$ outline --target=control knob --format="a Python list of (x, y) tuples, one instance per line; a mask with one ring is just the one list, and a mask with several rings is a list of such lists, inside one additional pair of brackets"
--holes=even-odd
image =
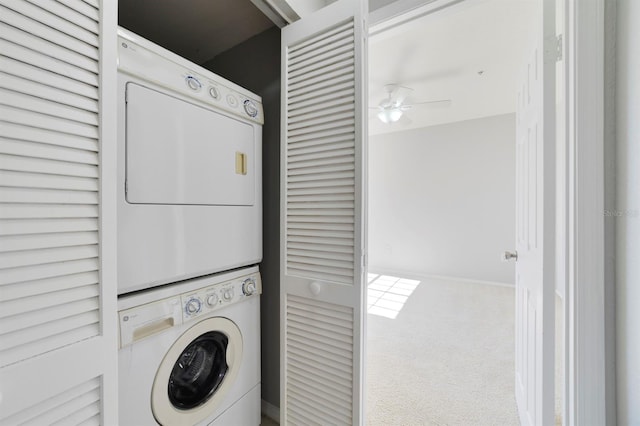
[(244, 295), (249, 296), (253, 294), (254, 294), (257, 289), (256, 283), (254, 278), (248, 278), (243, 281), (242, 288)]
[(211, 307), (215, 306), (218, 302), (219, 299), (217, 294), (213, 293), (213, 294), (208, 295), (206, 301), (207, 305)]
[(202, 85), (196, 77), (192, 76), (186, 76), (185, 80), (189, 88), (195, 91), (199, 91), (201, 89)]
[(255, 103), (248, 99), (244, 101), (244, 109), (247, 114), (251, 117), (253, 118), (257, 116), (258, 114), (258, 109)]
[(201, 309), (201, 301), (197, 298), (191, 298), (185, 305), (185, 310), (188, 315), (193, 315), (198, 313)]
[(234, 293), (233, 288), (228, 288), (223, 291), (223, 299), (226, 301), (230, 301), (233, 299)]
[(213, 87), (210, 87), (209, 89), (209, 93), (211, 97), (217, 100), (220, 96), (220, 94), (217, 88)]
[(228, 105), (234, 108), (236, 108), (238, 105), (238, 101), (235, 96), (231, 95), (233, 94), (228, 94), (226, 98)]

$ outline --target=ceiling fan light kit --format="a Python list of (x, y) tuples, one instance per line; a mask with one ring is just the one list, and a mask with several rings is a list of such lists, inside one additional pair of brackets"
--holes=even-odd
[(393, 108), (380, 110), (377, 115), (380, 120), (381, 121), (386, 124), (398, 121), (402, 116), (403, 112), (400, 108), (395, 107)]

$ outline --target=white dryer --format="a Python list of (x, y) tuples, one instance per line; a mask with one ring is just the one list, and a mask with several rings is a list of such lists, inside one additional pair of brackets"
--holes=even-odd
[(119, 425), (170, 425), (190, 426), (194, 425), (247, 426), (260, 424), (260, 349), (259, 296), (261, 292), (261, 282), (257, 266), (231, 272), (199, 278), (121, 297), (118, 302), (120, 334), (119, 367)]
[(118, 295), (159, 285), (258, 263), (262, 257), (262, 135), (263, 113), (260, 97), (120, 27), (118, 37)]

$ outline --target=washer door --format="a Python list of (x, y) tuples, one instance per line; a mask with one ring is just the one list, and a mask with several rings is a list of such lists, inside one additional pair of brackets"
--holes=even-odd
[(161, 425), (188, 424), (195, 424), (212, 415), (233, 384), (240, 368), (242, 357), (242, 337), (237, 325), (228, 319), (219, 317), (203, 320), (190, 328), (176, 340), (169, 350), (159, 366), (152, 389), (151, 400), (152, 411), (155, 418)]

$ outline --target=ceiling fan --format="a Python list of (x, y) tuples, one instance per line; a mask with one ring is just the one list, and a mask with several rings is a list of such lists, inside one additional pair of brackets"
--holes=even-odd
[(386, 124), (397, 122), (403, 116), (404, 112), (409, 110), (416, 106), (427, 106), (448, 107), (452, 105), (452, 100), (439, 100), (419, 102), (409, 103), (404, 103), (405, 99), (414, 89), (396, 84), (388, 84), (384, 86), (387, 97), (381, 101), (377, 107), (370, 107), (378, 110), (377, 116), (379, 120)]

